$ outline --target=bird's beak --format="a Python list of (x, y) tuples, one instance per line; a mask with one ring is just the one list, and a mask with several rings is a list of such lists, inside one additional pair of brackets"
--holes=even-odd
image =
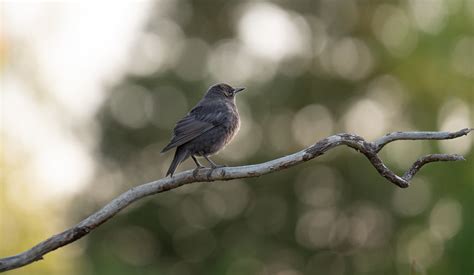
[(243, 87), (240, 88), (235, 88), (234, 90), (234, 94), (235, 94), (244, 90), (246, 89)]

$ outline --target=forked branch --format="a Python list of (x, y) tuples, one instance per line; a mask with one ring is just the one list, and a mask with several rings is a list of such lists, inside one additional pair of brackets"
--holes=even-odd
[(120, 211), (135, 201), (151, 195), (167, 191), (189, 183), (256, 177), (292, 167), (317, 157), (337, 146), (344, 145), (352, 148), (366, 156), (377, 172), (389, 181), (402, 188), (408, 187), (411, 179), (424, 165), (431, 162), (465, 160), (462, 156), (451, 154), (435, 154), (424, 156), (417, 160), (403, 176), (398, 176), (387, 167), (378, 156), (378, 152), (388, 143), (399, 140), (441, 140), (457, 138), (469, 134), (473, 129), (464, 129), (456, 132), (396, 132), (388, 134), (373, 142), (367, 142), (360, 136), (344, 133), (330, 136), (299, 152), (260, 164), (244, 166), (219, 168), (213, 170), (209, 169), (190, 170), (162, 179), (134, 187), (115, 198), (101, 209), (71, 228), (49, 238), (26, 251), (14, 256), (0, 259), (0, 272), (18, 268), (42, 259), (45, 254), (75, 241), (86, 235), (111, 218)]

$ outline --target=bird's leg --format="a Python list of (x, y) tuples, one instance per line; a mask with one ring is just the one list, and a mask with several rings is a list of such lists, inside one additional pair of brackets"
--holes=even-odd
[(191, 156), (197, 167), (195, 168), (198, 169), (204, 168), (206, 167), (201, 164), (199, 162), (195, 157), (196, 156)]
[(219, 165), (215, 163), (207, 156), (204, 155), (203, 157), (211, 164), (212, 168), (213, 169), (217, 168), (226, 167), (226, 165)]
[(197, 159), (196, 160), (195, 156), (191, 155), (193, 156), (191, 156), (197, 167), (194, 169), (193, 174), (195, 177), (197, 174), (199, 169), (205, 168), (205, 166), (201, 165)]

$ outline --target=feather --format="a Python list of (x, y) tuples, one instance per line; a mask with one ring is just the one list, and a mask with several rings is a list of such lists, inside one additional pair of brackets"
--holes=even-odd
[[(177, 123), (174, 129), (174, 134), (170, 142), (161, 152), (161, 154), (173, 148), (184, 144), (192, 140), (215, 127), (225, 122), (225, 115), (224, 110), (220, 110), (219, 106), (211, 105), (198, 105), (182, 119)], [(212, 112), (206, 112), (206, 109), (212, 109)]]

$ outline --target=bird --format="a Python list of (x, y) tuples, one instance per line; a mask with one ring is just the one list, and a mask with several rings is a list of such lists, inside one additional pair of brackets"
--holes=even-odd
[(240, 128), (240, 118), (235, 99), (236, 95), (246, 88), (234, 88), (227, 84), (223, 83), (219, 83), (211, 86), (200, 101), (180, 120), (176, 123), (171, 140), (160, 152), (164, 153), (176, 147), (175, 155), (166, 174), (166, 177), (170, 175), (172, 177), (178, 165), (190, 157), (192, 158), (196, 165), (196, 169), (206, 168), (195, 157), (204, 157), (210, 164), (212, 169), (226, 166), (224, 165), (218, 165), (208, 157), (217, 153), (230, 143)]

